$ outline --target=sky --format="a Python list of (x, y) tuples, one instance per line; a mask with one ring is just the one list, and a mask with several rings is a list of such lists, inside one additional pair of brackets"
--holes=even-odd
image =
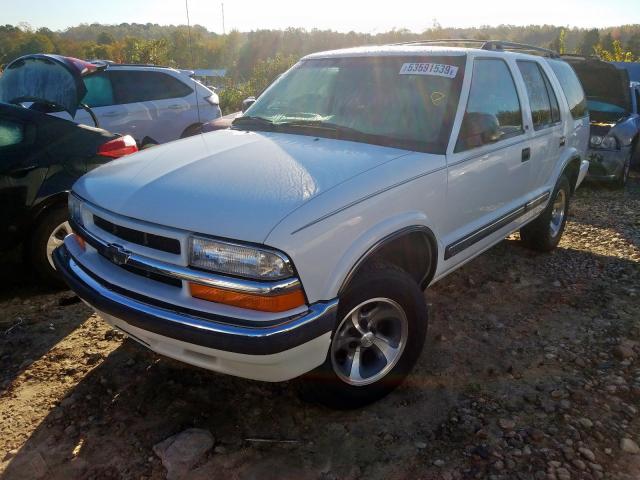
[[(419, 33), (432, 26), (435, 20), (444, 27), (464, 27), (506, 24), (520, 25), (539, 24), (585, 27), (602, 27), (636, 23), (640, 23), (640, 0), (443, 0), (437, 1), (395, 0), (388, 2), (373, 0), (224, 0), (225, 30), (247, 31), (265, 28), (276, 29), (299, 27), (375, 33), (405, 28)], [(44, 27), (59, 30), (82, 23), (137, 23), (186, 24), (185, 0), (0, 0), (0, 24), (26, 22), (35, 28)], [(188, 0), (191, 24), (200, 24), (212, 31), (222, 33), (221, 0)]]

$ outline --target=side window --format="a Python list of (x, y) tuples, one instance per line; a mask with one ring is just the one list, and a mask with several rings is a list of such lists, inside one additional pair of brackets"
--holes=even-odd
[(17, 145), (21, 143), (24, 139), (24, 125), (8, 120), (0, 119), (0, 149)]
[(87, 89), (87, 93), (83, 99), (83, 102), (90, 107), (98, 107), (112, 105), (115, 103), (112, 85), (107, 73), (102, 72), (87, 76), (84, 79), (84, 84)]
[(116, 91), (116, 101), (121, 104), (159, 100), (184, 97), (194, 91), (188, 86), (171, 76), (161, 72), (141, 71), (118, 71), (114, 69), (111, 73)]
[(552, 121), (554, 124), (560, 122), (561, 118), (558, 100), (555, 92), (551, 84), (549, 79), (544, 71), (541, 68), (541, 72), (544, 79), (546, 88), (549, 95), (551, 106), (552, 117)]
[(640, 112), (640, 88), (637, 87), (635, 90), (636, 104), (636, 113)]
[(467, 106), (455, 150), (457, 152), (465, 151), (518, 135), (523, 133), (522, 115), (520, 102), (512, 75), (506, 63), (500, 59), (477, 59), (474, 63), (471, 87)]
[(584, 117), (588, 114), (587, 103), (585, 96), (584, 91), (580, 82), (572, 67), (562, 60), (548, 60), (549, 64), (556, 75), (569, 104), (569, 108), (574, 119), (579, 119)]
[(546, 76), (537, 62), (529, 61), (518, 61), (517, 63), (526, 87), (533, 118), (534, 129), (539, 130), (554, 124), (559, 121), (559, 109), (556, 97)]

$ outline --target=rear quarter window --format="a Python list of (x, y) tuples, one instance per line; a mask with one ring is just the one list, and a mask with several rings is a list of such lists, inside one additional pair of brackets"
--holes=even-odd
[(547, 60), (555, 74), (567, 99), (571, 113), (574, 119), (579, 119), (585, 117), (588, 113), (587, 103), (584, 91), (580, 82), (573, 68), (567, 63), (561, 60)]

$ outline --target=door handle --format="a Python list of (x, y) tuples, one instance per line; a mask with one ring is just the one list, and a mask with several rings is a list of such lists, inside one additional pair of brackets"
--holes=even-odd
[(102, 116), (107, 117), (116, 117), (122, 115), (118, 112), (116, 111), (109, 111), (111, 112), (107, 112)]
[(561, 138), (560, 136), (560, 147), (564, 147), (566, 144), (566, 140), (567, 140), (566, 136), (562, 136)]
[(521, 161), (524, 162), (530, 160), (531, 156), (531, 148), (527, 147), (522, 150), (522, 157)]
[(175, 104), (171, 105), (167, 108), (175, 110), (183, 108), (182, 105), (178, 104)]

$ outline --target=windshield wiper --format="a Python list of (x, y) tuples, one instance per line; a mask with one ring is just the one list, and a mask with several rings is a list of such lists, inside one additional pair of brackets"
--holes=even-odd
[(241, 116), (232, 121), (232, 126), (252, 126), (273, 128), (277, 125), (272, 121), (266, 118), (257, 116)]
[(277, 123), (277, 127), (290, 127), (297, 128), (295, 127), (304, 128), (326, 130), (340, 134), (344, 134), (362, 136), (369, 136), (369, 134), (353, 128), (330, 122), (326, 122), (321, 120), (293, 120), (295, 121)]

